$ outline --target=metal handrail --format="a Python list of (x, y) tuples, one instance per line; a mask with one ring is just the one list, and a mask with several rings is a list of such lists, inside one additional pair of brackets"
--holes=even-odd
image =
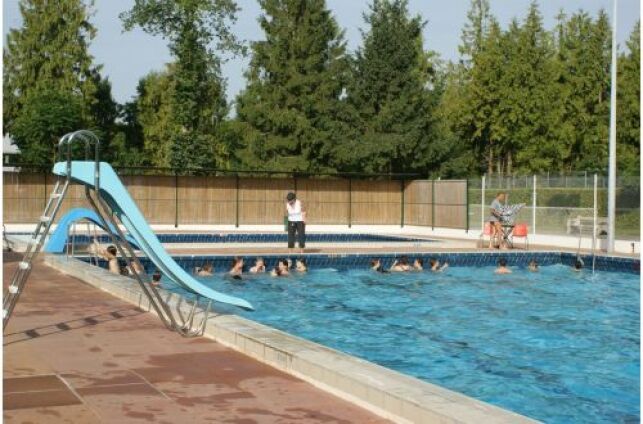
[(86, 161), (90, 160), (91, 148), (91, 144), (94, 143), (94, 160), (95, 164), (94, 179), (95, 186), (98, 190), (100, 187), (100, 162), (99, 157), (100, 145), (100, 141), (94, 133), (88, 130), (80, 130), (64, 135), (60, 140), (58, 146), (58, 156), (62, 157), (62, 153), (66, 144), (67, 148), (66, 167), (68, 178), (71, 174), (72, 150), (72, 143), (76, 140), (84, 141), (85, 145), (85, 159)]

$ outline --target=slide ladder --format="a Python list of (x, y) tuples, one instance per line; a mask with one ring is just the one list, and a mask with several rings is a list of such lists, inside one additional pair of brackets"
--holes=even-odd
[(27, 280), (30, 274), (33, 264), (45, 241), (46, 237), (63, 201), (69, 185), (70, 179), (68, 176), (61, 184), (62, 178), (58, 179), (48, 200), (43, 214), (39, 219), (38, 223), (27, 245), (22, 261), (19, 262), (18, 267), (13, 276), (3, 301), (3, 329), (5, 328), (18, 300), (24, 289)]
[[(110, 166), (99, 162), (99, 140), (91, 131), (82, 130), (62, 136), (58, 146), (60, 156), (62, 151), (66, 150), (66, 161), (57, 163), (54, 168), (54, 172), (59, 178), (43, 214), (38, 224), (25, 255), (13, 277), (9, 290), (4, 299), (3, 328), (5, 328), (27, 280), (32, 264), (43, 244), (67, 191), (70, 182), (76, 182), (84, 185), (86, 197), (98, 219), (98, 224), (106, 231), (121, 257), (129, 268), (147, 300), (166, 327), (186, 337), (198, 336), (203, 333), (213, 300), (234, 305), (251, 310), (253, 306), (244, 300), (217, 292), (195, 280), (181, 269), (165, 251), (147, 224), (124, 187)], [(171, 293), (164, 299), (145, 271), (129, 240), (131, 236), (141, 249), (165, 275), (195, 297), (187, 313), (183, 312), (182, 303), (190, 303), (182, 296), (178, 295), (178, 301), (174, 302), (175, 310), (171, 306), (171, 300), (175, 295)], [(76, 140), (85, 141), (86, 162), (71, 162), (72, 142)], [(105, 188), (101, 184), (101, 169), (107, 171)], [(94, 146), (94, 161), (89, 161), (92, 142)], [(200, 309), (203, 316), (199, 322), (195, 322), (195, 317)], [(199, 308), (200, 300), (205, 300), (206, 304), (205, 308)], [(126, 236), (121, 227), (127, 228), (131, 235)]]

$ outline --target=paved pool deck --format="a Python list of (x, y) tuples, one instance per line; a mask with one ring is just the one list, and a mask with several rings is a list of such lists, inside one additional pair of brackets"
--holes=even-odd
[[(383, 423), (387, 421), (296, 378), (205, 338), (187, 339), (165, 329), (158, 318), (76, 279), (57, 272), (38, 260), (4, 335), (4, 371), (3, 416), (6, 423), (224, 423), (248, 424), (255, 423)], [(7, 285), (22, 255), (3, 253), (4, 289)]]

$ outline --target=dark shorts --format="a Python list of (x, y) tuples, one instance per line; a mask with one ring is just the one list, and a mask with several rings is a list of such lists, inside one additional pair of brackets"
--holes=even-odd
[(288, 221), (288, 248), (294, 248), (295, 242), (295, 236), (297, 233), (297, 240), (300, 248), (305, 248), (305, 238), (306, 240), (305, 231), (305, 223), (301, 221)]

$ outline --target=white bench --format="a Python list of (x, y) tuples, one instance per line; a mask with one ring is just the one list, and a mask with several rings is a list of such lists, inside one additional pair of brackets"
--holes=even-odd
[[(594, 217), (575, 216), (577, 217), (567, 219), (567, 235), (586, 235), (591, 236), (594, 224)], [(599, 237), (607, 235), (608, 221), (606, 217), (597, 217), (596, 222), (596, 235)]]

